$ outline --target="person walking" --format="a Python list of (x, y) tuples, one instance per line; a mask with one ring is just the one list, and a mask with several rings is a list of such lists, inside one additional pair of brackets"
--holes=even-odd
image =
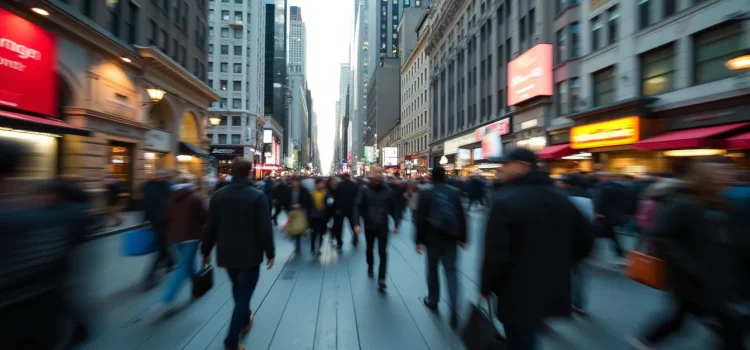
[(275, 251), (274, 238), (272, 232), (271, 217), (267, 199), (262, 192), (254, 188), (249, 178), (252, 171), (252, 163), (244, 158), (238, 157), (233, 160), (231, 183), (214, 194), (210, 202), (203, 243), (201, 247), (204, 263), (209, 263), (211, 250), (216, 245), (217, 265), (226, 269), (232, 284), (232, 293), (235, 305), (224, 344), (227, 350), (245, 349), (238, 344), (240, 335), (247, 332), (254, 318), (250, 309), (250, 300), (259, 278), (261, 263), (265, 254), (268, 270), (274, 266)]
[[(358, 222), (359, 218), (355, 216), (356, 203), (361, 186), (352, 180), (349, 173), (345, 173), (341, 175), (341, 181), (337, 184), (333, 199), (334, 201), (332, 209), (333, 217), (333, 225), (331, 231), (337, 243), (338, 250), (343, 249), (343, 229), (344, 219), (347, 219), (353, 232)], [(354, 234), (352, 238), (352, 244), (356, 247), (358, 243), (358, 235)]]
[[(316, 185), (316, 190), (311, 193), (312, 199), (312, 205), (310, 209), (311, 240), (311, 253), (318, 256), (321, 252), (323, 241), (323, 235), (327, 232), (328, 212), (328, 206), (327, 202), (329, 195), (326, 186), (326, 182), (321, 178), (315, 179)], [(315, 244), (316, 240), (319, 242), (317, 250)]]
[(408, 186), (407, 191), (404, 195), (407, 201), (407, 205), (409, 209), (409, 212), (413, 221), (416, 220), (416, 211), (418, 207), (419, 199), (420, 187), (419, 183), (415, 180), (411, 180)]
[(278, 227), (278, 216), (283, 209), (288, 211), (289, 201), (289, 187), (286, 177), (282, 177), (277, 183), (273, 189), (273, 194), (274, 212), (272, 217), (273, 225)]
[[(386, 283), (387, 253), (389, 226), (389, 215), (394, 221), (393, 233), (397, 234), (401, 217), (401, 213), (392, 190), (383, 183), (383, 167), (374, 164), (371, 168), (371, 176), (369, 184), (363, 188), (358, 206), (359, 215), (364, 219), (366, 246), (366, 256), (368, 267), (368, 276), (373, 278), (374, 250), (375, 239), (378, 243), (379, 263), (378, 284), (379, 288), (383, 290), (387, 287)], [(355, 226), (354, 230), (355, 234), (359, 233), (359, 226)]]
[(433, 185), (429, 188), (424, 190), (420, 195), (415, 217), (417, 253), (421, 255), (426, 248), (427, 255), (427, 274), (428, 296), (423, 299), (424, 304), (433, 311), (437, 311), (440, 298), (440, 291), (438, 265), (441, 262), (445, 271), (450, 299), (451, 314), (450, 325), (455, 329), (458, 325), (458, 285), (456, 268), (457, 256), (457, 246), (465, 249), (467, 238), (467, 224), (459, 190), (445, 183), (445, 169), (437, 165), (433, 170)]
[(594, 202), (596, 223), (597, 237), (606, 238), (612, 242), (615, 253), (619, 259), (612, 264), (619, 266), (625, 266), (627, 262), (624, 251), (617, 237), (616, 227), (622, 224), (624, 209), (627, 197), (625, 186), (617, 180), (615, 175), (610, 173), (598, 173), (599, 182), (595, 191), (595, 200)]
[(153, 288), (156, 284), (156, 273), (161, 266), (165, 266), (168, 271), (172, 270), (175, 264), (175, 260), (172, 256), (165, 241), (166, 229), (165, 225), (166, 207), (166, 202), (169, 197), (172, 185), (169, 180), (171, 176), (170, 172), (166, 170), (158, 170), (154, 172), (153, 178), (146, 182), (143, 187), (144, 221), (150, 223), (151, 229), (154, 235), (157, 249), (157, 255), (147, 271), (144, 284), (147, 290)]
[(175, 180), (176, 184), (172, 186), (170, 195), (166, 203), (165, 227), (166, 231), (166, 243), (175, 247), (179, 254), (178, 267), (171, 277), (161, 301), (162, 303), (160, 309), (164, 310), (170, 307), (184, 281), (196, 275), (195, 259), (203, 234), (202, 230), (207, 218), (207, 213), (203, 196), (193, 184), (193, 178), (185, 174), (181, 174)]
[[(290, 212), (293, 210), (297, 210), (301, 211), (309, 225), (313, 201), (311, 194), (302, 184), (302, 179), (296, 176), (292, 177), (287, 202), (289, 205)], [(295, 245), (295, 254), (301, 254), (301, 242), (302, 234), (294, 235)]]
[(487, 299), (490, 293), (497, 295), (497, 318), (504, 325), (508, 350), (537, 350), (536, 340), (537, 332), (546, 317), (569, 317), (571, 312), (571, 268), (590, 252), (593, 242), (590, 227), (584, 216), (566, 196), (554, 187), (549, 175), (538, 169), (538, 158), (532, 151), (517, 147), (500, 159), (503, 183), (502, 193), (494, 198), (486, 227), (480, 289), (482, 297)]

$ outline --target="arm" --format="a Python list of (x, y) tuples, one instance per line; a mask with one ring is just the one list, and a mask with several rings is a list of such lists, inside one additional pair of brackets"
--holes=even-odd
[(355, 219), (358, 224), (360, 221), (360, 217), (364, 216), (367, 212), (367, 190), (363, 188), (358, 190), (357, 198), (355, 202), (356, 213)]
[(257, 232), (261, 247), (262, 247), (268, 260), (274, 259), (275, 255), (275, 249), (270, 210), (266, 196), (258, 196), (255, 202), (255, 225), (256, 223), (255, 231)]
[(216, 239), (217, 232), (218, 226), (216, 220), (218, 217), (218, 209), (216, 203), (216, 195), (211, 200), (209, 206), (208, 212), (207, 223), (204, 229), (204, 237), (201, 248), (202, 255), (205, 257), (210, 255), (212, 249)]
[(498, 201), (492, 204), (485, 234), (484, 254), (484, 258), (481, 270), (481, 281), (480, 288), (482, 295), (487, 295), (493, 290), (496, 285), (504, 279), (507, 271), (512, 262), (511, 244), (512, 238), (512, 233), (509, 227), (510, 222), (507, 216), (507, 210), (502, 209), (502, 203)]
[(431, 194), (429, 190), (422, 190), (418, 197), (418, 203), (417, 208), (415, 212), (415, 238), (417, 244), (425, 244), (427, 224), (426, 223), (427, 212), (428, 212)]
[(395, 229), (398, 229), (402, 216), (402, 211), (400, 210), (400, 206), (395, 193), (389, 196), (389, 208), (390, 214), (394, 221), (394, 225)]
[(463, 243), (467, 243), (467, 233), (468, 229), (467, 225), (466, 216), (461, 200), (460, 194), (456, 194), (454, 202), (454, 207), (457, 208), (458, 213), (456, 214), (458, 215), (457, 219), (459, 227), (458, 238), (458, 242)]

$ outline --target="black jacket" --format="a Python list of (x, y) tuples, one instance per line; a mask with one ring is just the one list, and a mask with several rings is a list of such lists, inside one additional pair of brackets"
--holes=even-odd
[[(418, 201), (417, 209), (415, 214), (416, 240), (416, 244), (428, 244), (446, 242), (467, 242), (467, 226), (465, 212), (461, 200), (461, 191), (446, 183), (436, 183), (431, 186), (420, 191)], [(429, 223), (429, 218), (432, 213), (433, 194), (435, 190), (449, 191), (456, 210), (455, 215), (460, 229), (458, 232), (448, 233), (442, 231)], [(436, 189), (437, 185), (445, 188)]]
[(288, 206), (297, 204), (301, 207), (299, 208), (304, 211), (308, 220), (312, 215), (313, 205), (313, 201), (311, 193), (304, 187), (300, 185), (298, 203), (292, 203), (292, 195), (293, 191), (290, 186), (288, 190), (286, 202)]
[(382, 183), (377, 183), (371, 182), (361, 190), (359, 200), (358, 198), (357, 212), (354, 217), (362, 216), (366, 228), (379, 228), (388, 227), (388, 216), (392, 217), (395, 223), (397, 229), (401, 219), (401, 212), (390, 187)]
[(285, 182), (281, 180), (273, 189), (273, 197), (278, 205), (285, 208), (289, 205), (289, 185)]
[(229, 185), (216, 192), (211, 199), (209, 209), (202, 250), (204, 256), (209, 255), (215, 243), (217, 247), (217, 262), (220, 267), (233, 268), (253, 268), (262, 263), (264, 254), (269, 259), (274, 258), (275, 254), (274, 242), (269, 205), (266, 197), (263, 192), (253, 187), (249, 179), (234, 177)]
[(171, 193), (171, 183), (167, 181), (159, 181), (149, 180), (143, 187), (144, 222), (147, 221), (151, 222), (153, 229), (163, 234), (166, 215), (166, 203)]
[(492, 204), (485, 235), (485, 250), (482, 272), (481, 289), (484, 295), (493, 292), (498, 296), (497, 318), (503, 323), (519, 327), (538, 327), (545, 317), (569, 316), (571, 305), (570, 268), (590, 252), (593, 242), (590, 224), (570, 200), (562, 193), (554, 188), (551, 180), (546, 173), (532, 172), (506, 184), (497, 194)]
[(596, 194), (594, 200), (595, 211), (597, 215), (602, 215), (604, 221), (615, 225), (620, 224), (626, 208), (627, 200), (627, 191), (625, 185), (614, 181), (600, 184), (596, 188)]
[(337, 184), (336, 190), (334, 194), (334, 206), (333, 210), (342, 215), (349, 215), (351, 220), (357, 202), (357, 198), (361, 187), (355, 182), (351, 180), (344, 180)]

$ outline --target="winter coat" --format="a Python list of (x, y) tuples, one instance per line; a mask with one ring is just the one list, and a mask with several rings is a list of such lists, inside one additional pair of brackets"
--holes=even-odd
[(365, 228), (388, 228), (388, 215), (393, 218), (396, 228), (399, 225), (402, 212), (399, 210), (400, 206), (396, 203), (394, 194), (390, 187), (382, 183), (376, 183), (372, 182), (364, 187), (360, 193), (357, 206), (358, 214), (355, 214), (355, 218), (361, 216), (364, 220)]
[(591, 251), (593, 240), (591, 226), (584, 216), (564, 194), (554, 188), (552, 181), (546, 173), (532, 172), (505, 184), (494, 198), (486, 227), (484, 260), (482, 266), (481, 292), (486, 295), (491, 291), (498, 296), (497, 314), (499, 321), (505, 324), (528, 329), (539, 327), (546, 317), (570, 316), (571, 307), (571, 292), (570, 269)]
[(167, 181), (161, 181), (149, 180), (143, 187), (143, 198), (144, 220), (150, 222), (154, 230), (163, 231), (166, 213), (165, 208), (166, 202), (170, 195), (172, 184)]
[(202, 240), (203, 236), (202, 231), (207, 219), (207, 211), (203, 197), (199, 193), (194, 187), (188, 184), (180, 184), (172, 187), (172, 191), (166, 203), (165, 209), (166, 215), (165, 225), (166, 231), (166, 240), (167, 244), (171, 244), (189, 241)]

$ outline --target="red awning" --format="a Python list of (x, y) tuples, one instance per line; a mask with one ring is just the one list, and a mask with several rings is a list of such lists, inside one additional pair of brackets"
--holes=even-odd
[(724, 141), (725, 149), (746, 149), (750, 148), (750, 131), (728, 138)]
[(68, 134), (84, 136), (89, 136), (90, 134), (88, 130), (68, 124), (58, 119), (39, 117), (21, 113), (0, 110), (0, 126), (13, 129), (33, 131), (54, 134)]
[(564, 144), (548, 146), (541, 150), (536, 152), (537, 156), (542, 159), (551, 159), (560, 158), (577, 153), (571, 148), (569, 142), (568, 144)]
[(655, 137), (640, 141), (635, 144), (636, 149), (641, 150), (653, 150), (676, 149), (711, 147), (724, 147), (724, 142), (716, 137), (727, 132), (735, 130), (750, 125), (750, 122), (738, 123), (714, 126), (681, 130), (669, 132)]

